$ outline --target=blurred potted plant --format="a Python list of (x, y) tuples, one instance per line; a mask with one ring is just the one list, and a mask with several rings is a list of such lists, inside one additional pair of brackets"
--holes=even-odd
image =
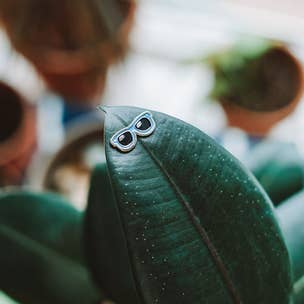
[(102, 92), (108, 65), (114, 62), (124, 54), (127, 48), (128, 34), (132, 26), (135, 9), (135, 4), (133, 0), (108, 0), (104, 1), (96, 0), (65, 0), (58, 2), (51, 0), (42, 1), (36, 0), (29, 0), (23, 1), (13, 0), (0, 2), (0, 17), (3, 25), (14, 47), (27, 58), (31, 61), (51, 89), (63, 95), (66, 99), (80, 102), (92, 99)]
[(287, 116), (295, 109), (302, 95), (303, 89), (303, 72), (301, 64), (298, 59), (293, 56), (286, 46), (280, 43), (261, 39), (251, 39), (239, 43), (226, 50), (210, 56), (207, 61), (214, 72), (214, 85), (211, 92), (211, 97), (220, 102), (226, 114), (228, 125), (240, 128), (252, 135), (263, 136), (267, 134), (274, 125)]
[(0, 186), (19, 184), (23, 179), (25, 170), (30, 161), (36, 145), (36, 112), (34, 106), (30, 104), (20, 95), (13, 88), (2, 82), (0, 82), (0, 97), (1, 101), (0, 122)]

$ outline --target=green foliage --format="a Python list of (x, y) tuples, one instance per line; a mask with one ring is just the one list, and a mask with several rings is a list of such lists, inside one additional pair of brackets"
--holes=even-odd
[(211, 93), (211, 97), (222, 102), (229, 102), (254, 111), (274, 111), (282, 108), (290, 104), (296, 97), (302, 86), (301, 72), (299, 65), (296, 61), (283, 45), (273, 41), (258, 39), (243, 40), (231, 47), (218, 53), (209, 56), (207, 62), (214, 72), (215, 80)]
[[(105, 134), (106, 156), (111, 185), (114, 193), (113, 202), (116, 206), (109, 209), (109, 205), (103, 201), (101, 195), (91, 198), (89, 205), (94, 203), (96, 212), (89, 212), (87, 220), (95, 223), (95, 231), (104, 229), (102, 213), (113, 214), (107, 223), (108, 231), (114, 229), (107, 242), (107, 251), (126, 259), (125, 263), (131, 267), (131, 273), (135, 283), (135, 289), (126, 303), (232, 303), (288, 303), (291, 286), (291, 278), (289, 256), (274, 214), (271, 203), (264, 191), (254, 178), (234, 157), (199, 130), (181, 121), (160, 113), (152, 112), (157, 126), (155, 132), (147, 138), (139, 138), (135, 149), (127, 153), (122, 153), (110, 146), (109, 141), (113, 134), (130, 123), (143, 109), (124, 107), (106, 108)], [(92, 258), (91, 265), (100, 265), (103, 258), (101, 246)], [(115, 253), (118, 248), (110, 242), (116, 236), (124, 239), (127, 243), (119, 246), (119, 254)], [(99, 238), (89, 238), (97, 251), (103, 239)], [(112, 268), (114, 272), (118, 273), (120, 265), (113, 263)], [(109, 290), (115, 290), (115, 283)]]
[(283, 201), (304, 188), (304, 160), (297, 149), (295, 145), (288, 143), (267, 141), (258, 145), (251, 153), (248, 157), (248, 161), (247, 162), (250, 169), (261, 184), (275, 205), (279, 204)]
[(58, 196), (51, 194), (36, 194), (20, 191), (21, 192), (0, 193), (0, 241), (1, 245), (0, 258), (0, 288), (12, 297), (24, 304), (55, 304), (81, 304), (97, 302), (101, 297), (99, 292), (91, 281), (90, 276), (85, 266), (82, 251), (82, 215)]
[(102, 164), (97, 166), (92, 175), (86, 215), (86, 227), (85, 231), (86, 241), (86, 248), (89, 264), (96, 281), (106, 292), (108, 297), (115, 300), (118, 303), (138, 303), (135, 286), (130, 264), (128, 259), (127, 246), (120, 218), (112, 191), (106, 164)]
[[(211, 95), (214, 99), (231, 98), (235, 95), (245, 96), (252, 91), (253, 85), (258, 86), (261, 81), (258, 77), (257, 69), (259, 68), (257, 63), (261, 57), (272, 47), (272, 43), (266, 40), (261, 40), (256, 39), (252, 40), (248, 40), (239, 42), (231, 48), (210, 56), (208, 60), (209, 65), (214, 69), (216, 80)], [(258, 90), (255, 94), (259, 94)]]
[[(104, 297), (91, 280), (90, 273), (106, 296), (119, 304), (189, 303), (194, 304), (209, 303), (284, 304), (293, 301), (297, 304), (304, 303), (304, 233), (302, 221), (304, 217), (303, 192), (282, 203), (275, 212), (265, 191), (250, 172), (246, 169), (230, 154), (201, 131), (179, 120), (157, 112), (152, 112), (156, 125), (154, 133), (147, 137), (139, 137), (135, 149), (123, 154), (109, 144), (112, 135), (129, 124), (144, 109), (125, 107), (106, 107), (105, 140), (107, 164), (98, 165), (92, 175), (86, 217), (57, 195), (46, 193), (36, 194), (26, 191), (0, 192), (0, 289), (22, 304), (88, 304), (99, 303)], [(286, 192), (282, 195), (271, 189), (281, 188), (297, 175), (289, 174), (289, 164), (296, 160), (290, 145), (266, 146), (264, 152), (256, 153), (251, 167), (271, 197), (281, 200), (287, 196)], [(269, 188), (265, 182), (265, 172), (270, 172), (266, 181), (274, 180)], [(89, 263), (88, 271), (83, 251), (84, 245)], [(3, 294), (4, 299), (3, 303), (8, 304), (10, 300)], [(255, 169), (264, 166), (271, 169)], [(285, 181), (277, 180), (289, 176)], [(292, 278), (291, 265), (294, 273)]]
[(294, 276), (294, 293), (293, 295), (295, 303), (300, 304), (304, 303), (304, 192), (302, 191), (295, 195), (290, 198), (279, 206), (277, 210), (278, 217), (280, 221), (280, 225), (282, 229), (284, 238), (285, 238), (290, 255), (291, 258)]

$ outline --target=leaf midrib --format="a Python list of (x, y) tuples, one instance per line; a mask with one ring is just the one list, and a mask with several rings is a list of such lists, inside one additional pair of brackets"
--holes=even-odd
[[(162, 164), (154, 154), (145, 144), (139, 137), (137, 142), (140, 142), (142, 146), (150, 156), (155, 163), (164, 174), (173, 188), (179, 199), (188, 213), (189, 217), (209, 251), (211, 255), (212, 259), (216, 266), (219, 270), (223, 281), (227, 288), (231, 296), (232, 300), (235, 304), (241, 304), (242, 302), (233, 282), (230, 277), (227, 269), (216, 249), (212, 243), (206, 231), (202, 225), (197, 221), (193, 210), (185, 198), (183, 194)], [(121, 117), (115, 114), (115, 115), (124, 125), (128, 125)]]
[(193, 210), (178, 187), (163, 166), (154, 155), (153, 152), (148, 149), (141, 140), (141, 143), (145, 150), (149, 153), (151, 157), (163, 172), (166, 177), (173, 188), (182, 204), (188, 213), (190, 219), (209, 251), (213, 260), (220, 272), (223, 280), (226, 285), (234, 303), (238, 304), (241, 303), (240, 297), (236, 290), (236, 289), (222, 260), (214, 245), (212, 243), (206, 231), (202, 225), (198, 221)]

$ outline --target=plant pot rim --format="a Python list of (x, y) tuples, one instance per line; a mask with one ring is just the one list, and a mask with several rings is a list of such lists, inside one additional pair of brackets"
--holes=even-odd
[[(269, 112), (254, 111), (241, 107), (235, 104), (228, 101), (220, 101), (221, 105), (226, 115), (228, 125), (231, 127), (235, 127), (239, 128), (243, 130), (247, 133), (254, 136), (263, 136), (267, 135), (274, 126), (279, 122), (285, 118), (294, 111), (298, 104), (301, 99), (301, 94), (298, 94), (297, 98), (288, 105), (283, 108), (273, 111)], [(244, 120), (234, 119), (231, 114), (233, 112), (240, 117), (244, 117)], [(303, 92), (304, 85), (300, 91)]]
[(26, 58), (30, 59), (36, 68), (44, 73), (57, 74), (72, 74), (83, 73), (93, 68), (100, 66), (105, 66), (114, 61), (111, 54), (120, 52), (116, 50), (120, 48), (121, 42), (124, 44), (123, 38), (129, 31), (134, 19), (136, 8), (136, 4), (133, 0), (129, 2), (130, 4), (128, 14), (120, 26), (114, 39), (110, 40), (105, 40), (99, 43), (74, 50), (70, 50), (57, 48), (39, 47), (35, 46), (35, 49), (18, 45), (17, 48)]
[(240, 108), (245, 109), (251, 112), (264, 113), (269, 112), (267, 113), (275, 112), (279, 111), (285, 108), (289, 107), (290, 104), (294, 103), (295, 100), (299, 101), (301, 96), (302, 96), (304, 87), (304, 75), (303, 66), (300, 60), (290, 51), (286, 45), (281, 45), (283, 44), (275, 43), (269, 51), (277, 50), (286, 54), (292, 60), (296, 67), (299, 78), (298, 83), (298, 87), (295, 95), (293, 99), (287, 104), (275, 109), (271, 109), (261, 110), (257, 109), (257, 110), (246, 107), (229, 100), (229, 97), (223, 96), (217, 96), (216, 98), (221, 104), (226, 103), (232, 104), (237, 106)]
[(103, 124), (104, 116), (94, 113), (89, 113), (68, 123), (66, 127), (66, 136), (63, 145), (60, 146), (51, 158), (50, 158), (45, 166), (41, 183), (41, 187), (44, 189), (48, 189), (49, 181), (57, 165), (61, 163), (63, 158), (67, 155), (67, 151), (70, 151), (71, 147), (80, 142), (84, 142), (87, 137), (97, 133), (101, 133), (100, 141), (102, 144), (104, 135)]
[(21, 104), (22, 110), (22, 119), (19, 126), (9, 138), (0, 143), (0, 156), (1, 154), (0, 162), (0, 166), (4, 165), (11, 161), (18, 158), (19, 155), (22, 155), (27, 152), (30, 148), (34, 146), (36, 139), (32, 134), (36, 134), (36, 124), (35, 126), (36, 115), (35, 106), (28, 103), (24, 97), (19, 94), (16, 90), (5, 83), (1, 82), (0, 81), (0, 85), (11, 91), (17, 96)]

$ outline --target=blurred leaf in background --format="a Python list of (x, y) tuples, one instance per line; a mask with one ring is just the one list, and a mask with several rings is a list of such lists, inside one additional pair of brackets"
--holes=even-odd
[(276, 141), (272, 140), (268, 140), (257, 145), (247, 156), (246, 163), (272, 200), (276, 206), (299, 191), (304, 188), (304, 158), (297, 148), (297, 146), (291, 143)]
[(0, 269), (0, 288), (13, 298), (25, 304), (55, 304), (75, 304), (96, 303), (102, 299), (101, 294), (92, 282), (83, 258), (82, 235), (82, 214), (58, 196), (50, 193), (36, 194), (25, 191), (17, 191), (9, 193), (0, 193)]

